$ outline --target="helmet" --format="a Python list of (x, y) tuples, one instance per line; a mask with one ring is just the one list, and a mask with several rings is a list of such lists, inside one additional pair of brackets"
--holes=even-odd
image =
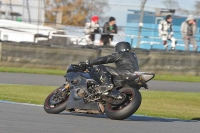
[(115, 46), (115, 52), (124, 51), (125, 52), (126, 51), (130, 52), (131, 50), (131, 46), (129, 42), (118, 42)]

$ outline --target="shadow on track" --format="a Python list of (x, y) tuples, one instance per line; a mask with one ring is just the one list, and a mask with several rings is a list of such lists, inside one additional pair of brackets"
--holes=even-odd
[[(147, 116), (137, 115), (133, 115), (128, 118), (122, 121), (142, 121), (149, 122), (147, 121), (152, 122), (174, 122), (178, 121), (179, 122), (199, 122), (200, 118), (195, 118), (191, 120), (183, 120), (175, 118), (163, 118), (155, 117)], [(78, 116), (85, 117), (96, 118), (107, 119), (112, 120), (110, 119), (105, 115), (101, 114), (92, 114), (76, 113), (61, 113), (57, 115), (66, 115), (75, 116), (80, 117)]]
[(200, 121), (200, 118), (193, 118), (190, 120), (195, 120)]

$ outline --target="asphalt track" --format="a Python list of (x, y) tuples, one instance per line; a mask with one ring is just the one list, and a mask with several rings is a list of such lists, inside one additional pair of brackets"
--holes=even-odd
[[(56, 75), (52, 75), (34, 74), (16, 73), (1, 73), (0, 71), (0, 84), (19, 84), (32, 85), (36, 85), (55, 86), (60, 86), (64, 84), (65, 82), (65, 80), (63, 76)], [(179, 82), (161, 81), (157, 81), (153, 80), (148, 82), (149, 90), (169, 91), (173, 91), (188, 92), (200, 92), (200, 83), (184, 82)]]
[[(69, 113), (65, 111), (59, 114), (47, 114), (44, 110), (42, 106), (25, 104), (14, 103), (5, 101), (0, 101), (0, 133), (113, 133), (176, 133), (199, 133), (200, 129), (200, 121), (185, 121), (177, 119), (170, 119), (151, 117), (142, 116), (134, 115), (123, 121), (111, 120), (104, 115), (97, 115), (73, 113)], [(48, 75), (34, 74), (12, 73), (0, 73), (0, 84), (18, 84), (35, 85), (39, 85), (60, 86), (65, 82), (64, 77), (60, 76)], [(200, 92), (200, 83), (171, 82), (163, 81), (149, 81), (149, 87), (151, 90), (170, 91), (181, 91), (196, 92)]]
[(1, 101), (0, 104), (0, 133), (199, 133), (200, 127), (200, 122), (196, 121), (183, 121), (176, 119), (169, 119), (150, 117), (140, 116), (134, 115), (123, 121), (112, 120), (108, 118), (104, 115), (78, 114), (69, 113), (65, 112), (58, 114), (49, 114), (45, 113), (42, 106), (26, 105), (15, 103), (8, 103)]

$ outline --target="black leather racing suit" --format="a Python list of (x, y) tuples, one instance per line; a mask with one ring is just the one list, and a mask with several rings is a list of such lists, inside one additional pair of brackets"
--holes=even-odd
[[(100, 72), (100, 76), (101, 75), (106, 72), (105, 71), (109, 72), (109, 74), (111, 74), (114, 79), (122, 80), (125, 80), (126, 76), (125, 74), (132, 73), (135, 71), (139, 71), (139, 69), (137, 57), (133, 52), (125, 52), (119, 51), (121, 52), (116, 52), (110, 55), (102, 57), (100, 57), (96, 59), (90, 60), (90, 65), (100, 65), (100, 68), (102, 72)], [(109, 63), (115, 63), (116, 67), (116, 68), (111, 67), (107, 66), (105, 67), (102, 65), (100, 64), (107, 64)], [(115, 87), (116, 86), (121, 85), (120, 83), (116, 82), (114, 82)], [(106, 80), (108, 81), (105, 81), (110, 83), (112, 81)], [(118, 80), (114, 80), (116, 81)]]

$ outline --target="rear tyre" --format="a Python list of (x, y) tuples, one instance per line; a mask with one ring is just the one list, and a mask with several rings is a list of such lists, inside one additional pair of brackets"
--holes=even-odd
[[(121, 102), (118, 100), (111, 98), (108, 99), (108, 101), (105, 106), (105, 114), (111, 119), (118, 120), (122, 120), (127, 118), (133, 114), (137, 111), (141, 103), (142, 99), (140, 92), (137, 89), (126, 86), (126, 88), (123, 88), (119, 90), (122, 93), (126, 95), (126, 96), (122, 98), (127, 98), (124, 100), (125, 99), (120, 100), (123, 102)], [(120, 103), (120, 105), (116, 105), (111, 103)]]
[(69, 92), (67, 90), (63, 91), (62, 90), (63, 86), (61, 87), (60, 87), (55, 90), (50, 94), (49, 94), (44, 103), (44, 110), (48, 113), (53, 114), (57, 114), (65, 110), (69, 96)]

